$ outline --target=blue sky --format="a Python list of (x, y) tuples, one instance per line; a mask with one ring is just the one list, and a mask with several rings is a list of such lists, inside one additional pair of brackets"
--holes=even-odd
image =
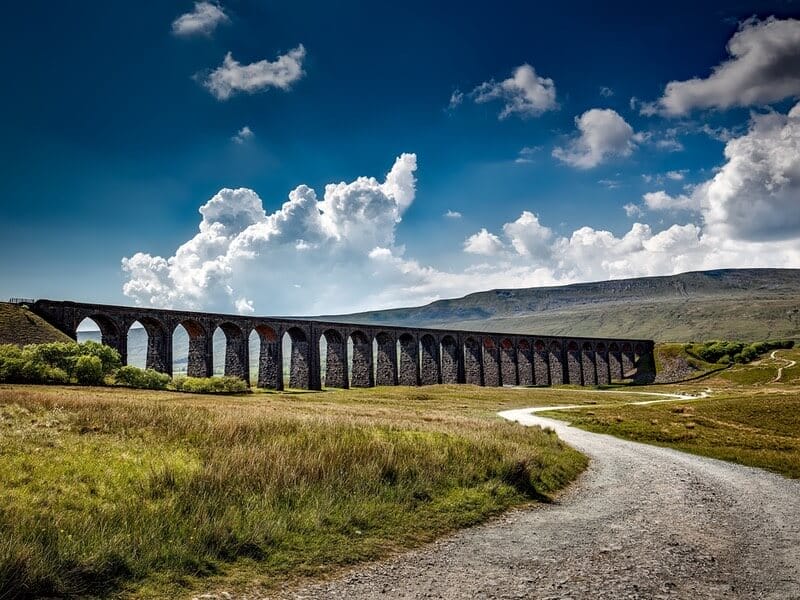
[[(790, 113), (800, 93), (800, 26), (796, 2), (673, 2), (659, 14), (643, 3), (451, 3), (407, 2), (400, 6), (369, 3), (280, 3), (231, 0), (218, 3), (24, 2), (7, 7), (0, 28), (1, 60), (8, 87), (0, 99), (3, 118), (0, 223), (0, 294), (276, 314), (327, 313), (419, 303), (487, 288), (552, 284), (730, 266), (800, 266), (799, 115)], [(300, 185), (294, 204), (281, 207)], [(347, 183), (326, 193), (326, 183)]]

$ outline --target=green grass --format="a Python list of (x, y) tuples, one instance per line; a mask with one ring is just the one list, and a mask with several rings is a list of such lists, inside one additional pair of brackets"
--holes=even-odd
[(596, 406), (585, 409), (549, 412), (548, 416), (567, 420), (577, 426), (591, 431), (610, 434), (627, 439), (671, 447), (684, 451), (770, 470), (792, 478), (800, 478), (800, 368), (786, 369), (780, 381), (775, 381), (778, 367), (786, 362), (780, 358), (800, 360), (800, 349), (778, 351), (776, 360), (765, 358), (750, 365), (738, 365), (698, 382), (653, 388), (654, 391), (670, 391), (697, 392), (706, 388), (713, 390), (712, 398), (690, 402), (680, 401), (642, 406), (618, 403), (611, 406)]
[(69, 342), (73, 340), (38, 316), (21, 306), (0, 301), (0, 344), (12, 344), (21, 345), (54, 342)]
[(188, 394), (103, 388), (0, 386), (0, 598), (103, 596), (176, 597), (191, 595), (192, 590), (217, 586), (257, 585), (269, 590), (301, 576), (313, 576), (423, 543), (454, 529), (474, 524), (517, 504), (546, 499), (574, 478), (586, 465), (585, 457), (561, 443), (553, 433), (500, 421), (492, 414), (502, 405), (530, 405), (534, 390), (482, 390), (460, 386), (437, 386), (423, 389), (393, 388), (298, 394), (259, 394), (222, 401)]

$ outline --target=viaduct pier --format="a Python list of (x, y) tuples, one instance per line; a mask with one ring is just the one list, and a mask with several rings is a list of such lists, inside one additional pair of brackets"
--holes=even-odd
[[(654, 375), (653, 340), (565, 337), (352, 324), (295, 318), (245, 316), (84, 303), (41, 299), (33, 302), (29, 309), (75, 340), (79, 324), (88, 317), (99, 326), (103, 343), (116, 349), (127, 365), (127, 332), (137, 320), (148, 333), (146, 367), (172, 375), (174, 331), (181, 325), (189, 335), (187, 374), (199, 378), (213, 375), (213, 337), (218, 328), (226, 335), (224, 374), (250, 381), (250, 336), (255, 331), (259, 340), (257, 387), (284, 389), (283, 337), (289, 336), (289, 388), (318, 390), (324, 387), (365, 387), (393, 385), (470, 384), (486, 386), (516, 385), (603, 384), (628, 378)], [(322, 365), (322, 341), (327, 348)]]

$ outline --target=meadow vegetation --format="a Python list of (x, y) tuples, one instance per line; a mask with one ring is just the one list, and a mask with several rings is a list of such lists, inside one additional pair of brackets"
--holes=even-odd
[(627, 439), (671, 447), (684, 451), (770, 470), (792, 478), (800, 478), (800, 369), (798, 365), (787, 367), (792, 361), (800, 361), (800, 351), (792, 349), (777, 351), (775, 359), (767, 357), (747, 365), (737, 365), (696, 382), (650, 388), (654, 391), (694, 393), (711, 389), (711, 398), (688, 402), (681, 401), (644, 405), (625, 403), (605, 403), (584, 409), (550, 412), (547, 416), (567, 420), (579, 427), (592, 431), (611, 434)]
[(103, 596), (181, 597), (197, 586), (257, 584), (269, 589), (294, 578), (313, 575), (417, 545), (453, 529), (474, 524), (517, 504), (548, 499), (586, 467), (585, 458), (559, 441), (553, 433), (500, 421), (493, 413), (503, 404), (529, 405), (533, 390), (487, 390), (462, 386), (437, 386), (423, 389), (391, 388), (314, 393), (267, 393), (221, 399), (182, 393), (116, 388), (0, 385), (0, 598)]

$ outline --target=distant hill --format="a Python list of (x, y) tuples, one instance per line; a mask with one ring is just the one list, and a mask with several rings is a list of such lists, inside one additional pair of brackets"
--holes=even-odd
[(70, 341), (70, 338), (35, 314), (31, 312), (26, 308), (20, 305), (0, 302), (0, 344), (12, 344), (23, 345), (35, 343), (43, 343), (55, 341)]
[(421, 307), (386, 310), (336, 316), (340, 320), (369, 324), (460, 328), (506, 332), (523, 332), (553, 335), (643, 337), (663, 341), (688, 341), (720, 338), (750, 340), (800, 337), (800, 269), (726, 269), (685, 273), (672, 276), (625, 279), (551, 287), (493, 290), (471, 294), (461, 298), (437, 301)]

